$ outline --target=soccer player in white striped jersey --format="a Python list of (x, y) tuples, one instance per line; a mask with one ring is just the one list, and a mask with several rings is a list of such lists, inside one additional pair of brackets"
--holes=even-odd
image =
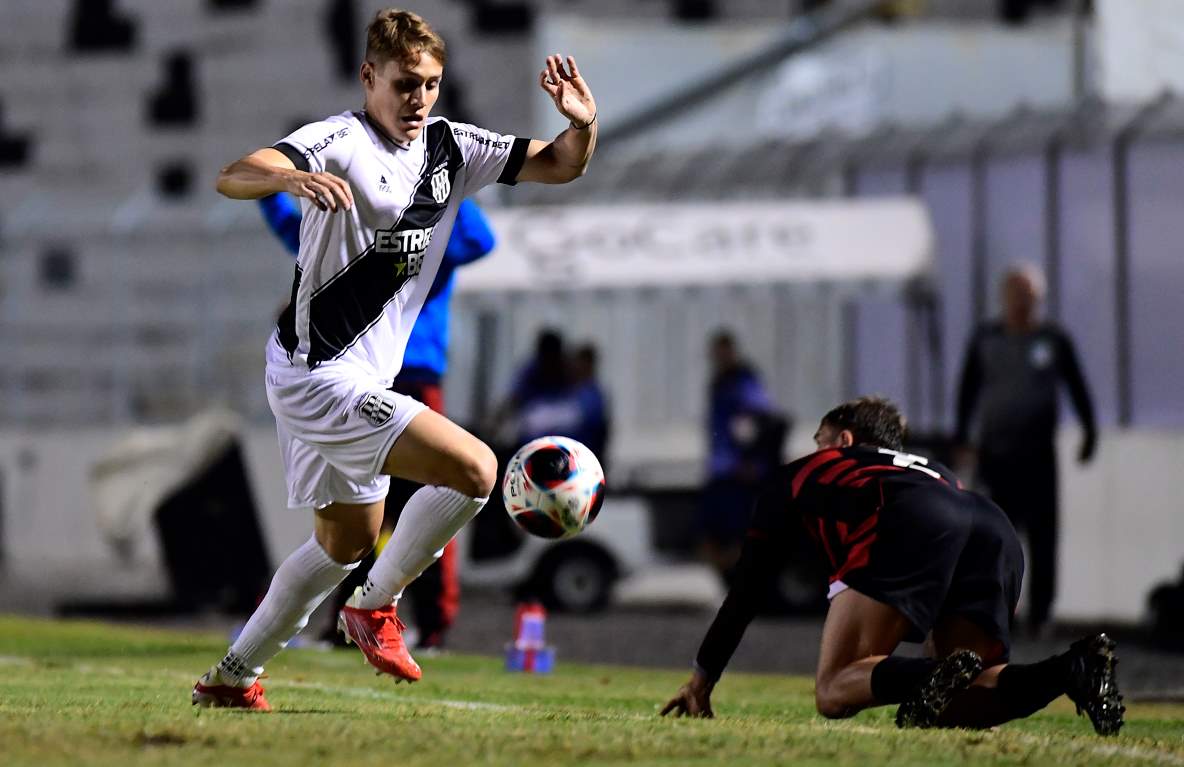
[(596, 104), (572, 57), (548, 56), (538, 82), (571, 125), (549, 142), (507, 136), (429, 115), (438, 97), (446, 59), (445, 44), (423, 19), (412, 13), (390, 8), (378, 13), (367, 29), (367, 48), (360, 72), (365, 107), (304, 126), (271, 147), (258, 150), (221, 170), (217, 190), (233, 199), (253, 199), (284, 190), (302, 199), (303, 224), (291, 300), (266, 348), (266, 387), (284, 459), (290, 506), (314, 508), (314, 535), (281, 564), (264, 599), (223, 658), (197, 682), (192, 695), (194, 704), (270, 710), (258, 680), (265, 663), (305, 626), (311, 613), (376, 543), (391, 475), (425, 485), (407, 502), (392, 538), (375, 563), (366, 582), (338, 617), (341, 626), (379, 672), (413, 682), (422, 672), (405, 648), (395, 606), (404, 588), (428, 566), (459, 530), (480, 511), (496, 483), (496, 460), (491, 450), (474, 436), (413, 399), (388, 390), (401, 364), (405, 343), (438, 268), (460, 199), (493, 182), (567, 183), (583, 175), (596, 145)]

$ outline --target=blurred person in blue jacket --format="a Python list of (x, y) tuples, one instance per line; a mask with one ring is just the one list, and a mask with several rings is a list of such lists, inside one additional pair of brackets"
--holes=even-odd
[(781, 462), (781, 447), (788, 429), (788, 420), (780, 414), (755, 369), (741, 357), (738, 344), (731, 331), (721, 329), (714, 333), (708, 345), (712, 374), (709, 390), (707, 483), (704, 489), (701, 524), (702, 546), (705, 557), (726, 577), (738, 559), (752, 506), (759, 486)]
[[(449, 308), (456, 268), (480, 259), (494, 249), (495, 239), (486, 217), (475, 202), (466, 198), (460, 205), (441, 265), (407, 342), (403, 365), (392, 386), (394, 391), (411, 396), (438, 412), (444, 413), (443, 380), (446, 371), (449, 336)], [(440, 649), (459, 609), (456, 540), (445, 546), (443, 555), (407, 588), (413, 600), (415, 622), (419, 633), (417, 649)], [(301, 216), (299, 205), (288, 194), (280, 193), (258, 200), (265, 222), (293, 256), (299, 251)], [(392, 477), (382, 543), (394, 527), (404, 503), (420, 485)], [(335, 594), (332, 615), (336, 616), (356, 586), (361, 585), (379, 551), (377, 547), (343, 583)], [(326, 630), (323, 638), (338, 644), (343, 642), (334, 622)]]
[(534, 356), (521, 366), (516, 374), (507, 400), (498, 408), (494, 418), (495, 430), (500, 430), (504, 424), (513, 422), (515, 446), (520, 446), (540, 437), (561, 436), (572, 438), (586, 445), (604, 463), (609, 429), (607, 400), (596, 378), (597, 350), (592, 344), (584, 344), (569, 354), (561, 333), (555, 329), (547, 328), (540, 331), (536, 339)]

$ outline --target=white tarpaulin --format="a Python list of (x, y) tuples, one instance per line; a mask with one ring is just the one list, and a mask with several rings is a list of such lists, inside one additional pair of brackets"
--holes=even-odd
[(885, 198), (872, 200), (784, 201), (525, 207), (489, 212), (499, 244), (493, 255), (457, 271), (457, 290), (470, 292), (552, 290), (747, 283), (764, 284), (793, 282), (905, 279), (927, 272), (932, 260), (933, 232), (925, 205), (913, 198)]

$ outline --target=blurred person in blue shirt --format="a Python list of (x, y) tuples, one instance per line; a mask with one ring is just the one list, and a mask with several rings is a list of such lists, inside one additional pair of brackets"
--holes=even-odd
[[(394, 391), (414, 397), (437, 412), (444, 413), (443, 378), (446, 372), (449, 337), (449, 308), (456, 268), (479, 259), (494, 250), (495, 239), (486, 217), (475, 202), (466, 199), (461, 202), (440, 267), (408, 340), (401, 369), (392, 386)], [(415, 621), (419, 634), (417, 649), (440, 648), (459, 608), (459, 584), (456, 569), (456, 543), (454, 539), (446, 547), (442, 556), (407, 588), (413, 599)], [(299, 251), (301, 216), (299, 205), (287, 194), (281, 193), (258, 200), (265, 222), (292, 255)], [(404, 503), (420, 485), (392, 477), (384, 522), (385, 538), (394, 527)], [(343, 583), (335, 595), (334, 617), (357, 585), (361, 586), (378, 552), (377, 548)], [(333, 622), (323, 637), (335, 643), (343, 642)]]
[(574, 439), (588, 446), (603, 463), (607, 447), (608, 427), (607, 401), (596, 379), (597, 350), (590, 343), (582, 346), (573, 354), (568, 353), (562, 335), (554, 329), (543, 329), (537, 337), (534, 356), (521, 367), (515, 377), (507, 402), (500, 407), (495, 422), (502, 423), (514, 417), (514, 437), (517, 447), (544, 436), (562, 436)]
[(711, 338), (709, 348), (712, 375), (709, 390), (707, 483), (704, 490), (701, 523), (703, 555), (723, 574), (729, 573), (739, 556), (751, 508), (760, 484), (780, 463), (782, 446), (789, 422), (780, 414), (755, 369), (741, 357), (737, 342), (731, 332), (719, 329)]
[(499, 424), (513, 417), (515, 442), (518, 447), (538, 437), (557, 435), (564, 436), (578, 424), (580, 414), (571, 394), (570, 368), (562, 335), (556, 330), (548, 328), (540, 331), (536, 338), (534, 355), (519, 368), (512, 383), (508, 399), (498, 410), (495, 420)]

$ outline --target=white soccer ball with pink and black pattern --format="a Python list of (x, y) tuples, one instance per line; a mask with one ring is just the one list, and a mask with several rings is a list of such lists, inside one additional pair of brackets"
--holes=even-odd
[(561, 539), (576, 535), (595, 519), (603, 503), (605, 483), (602, 467), (593, 452), (580, 442), (566, 437), (550, 436), (536, 439), (523, 446), (508, 463), (503, 480), (503, 498), (506, 510), (518, 525), (528, 533), (544, 538)]

